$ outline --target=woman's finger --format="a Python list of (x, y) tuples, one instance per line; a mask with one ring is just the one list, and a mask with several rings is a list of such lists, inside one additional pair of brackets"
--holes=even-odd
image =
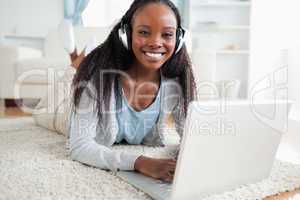
[(176, 167), (176, 164), (174, 163), (169, 163), (165, 166), (169, 169), (175, 171)]
[(173, 179), (175, 172), (174, 170), (170, 170), (166, 173), (168, 173), (168, 176), (172, 177)]
[(174, 172), (172, 171), (168, 171), (165, 175), (163, 179), (164, 179), (164, 181), (168, 182), (172, 182), (174, 176)]
[(168, 163), (171, 163), (176, 164), (177, 162), (178, 161), (174, 159), (170, 159), (169, 158)]

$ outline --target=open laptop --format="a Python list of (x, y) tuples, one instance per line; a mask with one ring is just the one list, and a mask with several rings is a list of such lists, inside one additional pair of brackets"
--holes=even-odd
[(199, 102), (193, 102), (189, 105), (186, 123), (184, 129), (184, 135), (180, 147), (180, 151), (177, 163), (174, 179), (172, 184), (165, 183), (145, 176), (139, 173), (123, 171), (118, 172), (117, 175), (134, 186), (140, 189), (155, 199), (159, 200), (172, 199), (170, 200), (195, 199), (202, 198), (209, 195), (216, 194), (231, 190), (244, 184), (253, 183), (257, 182), (269, 176), (281, 137), (287, 127), (288, 112), (290, 107), (290, 102), (284, 101), (269, 101), (251, 102), (246, 101), (239, 101), (223, 102), (219, 101)]

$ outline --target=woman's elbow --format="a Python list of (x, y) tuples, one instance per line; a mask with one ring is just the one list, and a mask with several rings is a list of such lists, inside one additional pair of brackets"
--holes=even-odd
[(78, 156), (78, 148), (77, 150), (74, 146), (70, 145), (70, 154), (69, 154), (71, 159), (75, 161), (79, 161)]
[(80, 161), (80, 153), (82, 150), (83, 146), (85, 146), (85, 145), (84, 141), (80, 140), (75, 140), (69, 139), (69, 149), (70, 154), (69, 154), (71, 159), (73, 160)]

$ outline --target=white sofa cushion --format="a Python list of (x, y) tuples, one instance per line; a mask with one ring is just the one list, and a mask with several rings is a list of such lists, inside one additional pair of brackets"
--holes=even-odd
[(16, 80), (25, 84), (46, 84), (49, 82), (48, 79), (48, 72), (51, 73), (57, 73), (64, 70), (68, 67), (70, 66), (70, 61), (61, 60), (57, 60), (45, 58), (37, 58), (35, 59), (28, 59), (15, 63), (16, 73), (16, 77), (15, 75)]
[(34, 58), (39, 58), (42, 56), (42, 52), (38, 50), (26, 47), (17, 46), (13, 45), (0, 45), (0, 94), (0, 98), (14, 98), (13, 90), (14, 88), (14, 83), (16, 75), (15, 67), (15, 63), (25, 59)]

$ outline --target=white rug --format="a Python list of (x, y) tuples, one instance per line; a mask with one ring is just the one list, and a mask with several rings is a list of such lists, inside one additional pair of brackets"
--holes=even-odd
[[(80, 164), (80, 163), (69, 160), (64, 137), (48, 130), (35, 126), (33, 119), (29, 117), (14, 119), (0, 119), (0, 199), (6, 200), (25, 199), (110, 199), (138, 199), (143, 200), (152, 198), (116, 177), (112, 173)], [(281, 162), (276, 162), (272, 172), (272, 176), (268, 179), (256, 184), (244, 186), (227, 193), (206, 198), (206, 200), (219, 199), (260, 199), (266, 196), (293, 189), (300, 187), (300, 166)], [(129, 147), (119, 146), (115, 149), (123, 150), (145, 152), (143, 153), (154, 156), (161, 155), (166, 158), (173, 150), (173, 146), (166, 150), (159, 148)], [(296, 197), (293, 199), (300, 199)]]

